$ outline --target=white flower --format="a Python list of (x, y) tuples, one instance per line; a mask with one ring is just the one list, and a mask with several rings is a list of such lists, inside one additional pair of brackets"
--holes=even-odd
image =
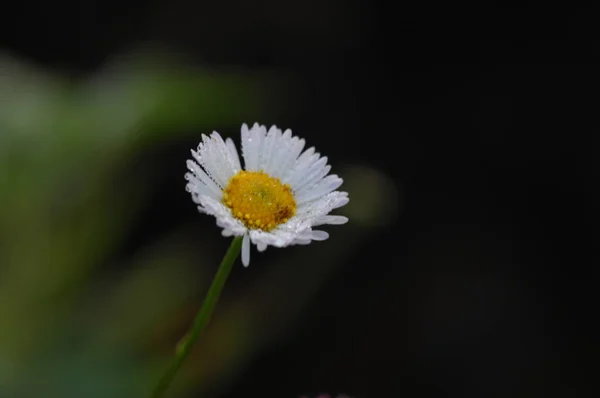
[(243, 123), (241, 130), (242, 150), (244, 161), (243, 169), (235, 145), (231, 139), (223, 140), (217, 132), (213, 132), (210, 137), (203, 135), (197, 151), (191, 150), (194, 160), (187, 160), (187, 167), (191, 171), (184, 176), (188, 181), (186, 188), (201, 212), (215, 216), (217, 225), (223, 228), (222, 236), (243, 236), (242, 251), (242, 263), (247, 267), (250, 260), (250, 242), (256, 244), (259, 251), (264, 251), (268, 245), (279, 247), (325, 240), (330, 236), (324, 231), (311, 229), (316, 226), (327, 224), (345, 224), (348, 220), (345, 216), (328, 215), (330, 211), (345, 205), (349, 200), (347, 192), (335, 191), (344, 181), (336, 175), (327, 175), (332, 167), (327, 164), (327, 157), (321, 157), (313, 147), (303, 151), (305, 141), (292, 135), (289, 129), (283, 132), (274, 125), (267, 131), (266, 127), (256, 124), (250, 129)]

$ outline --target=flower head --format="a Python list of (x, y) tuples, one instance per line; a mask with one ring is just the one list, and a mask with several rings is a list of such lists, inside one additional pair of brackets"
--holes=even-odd
[(193, 160), (186, 161), (189, 171), (185, 176), (188, 181), (186, 187), (201, 212), (215, 216), (217, 225), (223, 228), (222, 236), (243, 236), (242, 251), (242, 262), (247, 267), (250, 259), (250, 243), (254, 243), (261, 252), (269, 246), (282, 247), (295, 244), (306, 244), (327, 239), (328, 233), (312, 227), (327, 224), (345, 224), (348, 220), (345, 216), (329, 215), (330, 211), (348, 203), (348, 193), (335, 190), (344, 182), (336, 175), (328, 175), (331, 168), (327, 163), (327, 157), (321, 157), (313, 147), (303, 151), (305, 141), (292, 135), (289, 129), (283, 132), (274, 125), (267, 131), (266, 127), (255, 123), (250, 130), (245, 123), (241, 127), (242, 150), (244, 165), (243, 169), (236, 148), (231, 138), (224, 141), (216, 131), (209, 136), (202, 135), (202, 140), (196, 151), (192, 150)]

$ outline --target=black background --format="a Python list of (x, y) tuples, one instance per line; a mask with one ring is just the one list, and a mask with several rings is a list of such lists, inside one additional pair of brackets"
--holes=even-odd
[[(223, 396), (290, 396), (296, 392), (345, 392), (360, 397), (497, 397), (592, 396), (598, 350), (597, 335), (592, 329), (597, 312), (592, 217), (598, 205), (592, 194), (599, 175), (594, 161), (597, 105), (597, 9), (518, 2), (477, 4), (345, 1), (274, 2), (132, 1), (86, 1), (11, 4), (2, 13), (2, 41), (9, 51), (47, 68), (71, 74), (75, 79), (93, 73), (109, 55), (146, 40), (160, 41), (210, 67), (241, 66), (250, 70), (292, 75), (305, 86), (304, 96), (293, 100), (293, 109), (282, 110), (280, 120), (260, 121), (312, 132), (309, 138), (333, 159), (370, 164), (388, 173), (402, 190), (404, 206), (395, 224), (370, 237), (316, 299), (305, 322), (308, 326), (272, 351), (262, 353)], [(149, 213), (158, 214), (168, 207), (170, 223), (185, 219), (192, 211), (183, 192), (173, 200), (170, 186), (159, 197), (182, 206), (167, 206), (159, 200)], [(193, 143), (186, 142), (161, 154), (179, 183), (181, 158)], [(140, 242), (162, 227), (159, 221), (140, 228), (130, 242)]]

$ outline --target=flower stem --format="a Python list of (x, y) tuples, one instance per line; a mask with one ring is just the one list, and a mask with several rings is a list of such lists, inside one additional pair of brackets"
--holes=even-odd
[(202, 305), (197, 315), (191, 328), (177, 346), (175, 355), (169, 367), (158, 383), (151, 397), (156, 398), (162, 397), (167, 390), (186, 357), (189, 355), (194, 344), (203, 330), (207, 325), (213, 312), (233, 265), (241, 250), (242, 242), (242, 237), (235, 237), (232, 242), (223, 259), (215, 276)]

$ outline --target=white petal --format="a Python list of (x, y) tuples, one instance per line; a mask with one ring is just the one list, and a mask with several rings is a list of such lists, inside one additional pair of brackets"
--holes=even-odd
[(348, 218), (344, 216), (336, 215), (326, 215), (316, 218), (314, 222), (313, 220), (312, 226), (327, 225), (327, 224), (332, 225), (340, 225), (344, 224), (348, 222)]
[(265, 140), (259, 156), (260, 160), (259, 165), (259, 169), (261, 169), (272, 176), (272, 172), (270, 166), (274, 153), (280, 149), (278, 146), (280, 138), (282, 134), (280, 130), (274, 125), (269, 129), (269, 130), (265, 138)]
[(202, 142), (198, 146), (196, 153), (192, 152), (195, 158), (202, 167), (206, 173), (219, 187), (221, 190), (224, 186), (224, 182), (220, 176), (220, 167), (218, 162), (215, 158), (215, 150), (213, 150), (213, 146), (209, 137), (203, 134), (202, 135)]
[[(194, 158), (202, 167), (203, 171), (220, 189), (224, 187), (230, 177), (233, 173), (232, 163), (229, 159), (230, 157), (226, 146), (223, 142), (218, 133), (213, 133), (212, 139), (203, 134), (202, 141), (198, 146), (197, 151), (191, 151)], [(205, 182), (200, 175), (196, 176)]]
[(261, 154), (264, 150), (267, 133), (266, 127), (262, 125), (258, 125), (256, 122), (254, 126), (255, 130), (254, 134), (256, 138), (256, 150), (259, 161), (257, 171), (260, 170), (260, 158)]
[(197, 206), (198, 211), (203, 214), (209, 214), (207, 213), (205, 208), (201, 206)]
[(229, 180), (235, 173), (235, 163), (231, 156), (231, 155), (227, 146), (221, 137), (217, 132), (213, 132), (210, 137), (203, 136), (203, 142), (199, 149), (200, 155), (206, 159), (203, 165), (205, 169), (222, 188), (226, 186)]
[(312, 201), (333, 191), (342, 185), (343, 180), (336, 175), (330, 175), (311, 187), (304, 190), (295, 195), (296, 202), (300, 204), (305, 202)]
[[(260, 230), (250, 230), (250, 236), (254, 244), (262, 243), (276, 247), (284, 247), (292, 244), (295, 239), (299, 237), (307, 231), (310, 231), (310, 223), (293, 217), (287, 223), (283, 224), (268, 232)], [(310, 233), (304, 237), (310, 238)]]
[(311, 228), (307, 228), (300, 232), (299, 232), (295, 238), (295, 240), (304, 240), (309, 239), (307, 240), (312, 240), (312, 232)]
[(340, 207), (349, 202), (346, 192), (335, 191), (313, 201), (304, 203), (298, 206), (296, 216), (291, 219), (290, 222), (295, 219), (308, 221), (312, 225), (313, 222), (321, 217), (327, 215), (332, 210)]
[(310, 189), (313, 185), (317, 183), (327, 175), (331, 169), (332, 166), (326, 165), (327, 161), (327, 157), (323, 157), (316, 162), (305, 172), (304, 176), (299, 179), (292, 187), (296, 193), (299, 193), (305, 189)]
[(283, 163), (291, 157), (291, 152), (297, 140), (297, 137), (294, 141), (291, 136), (291, 130), (287, 129), (284, 133), (278, 136), (277, 149), (272, 155), (268, 168), (268, 173), (274, 177), (281, 178), (283, 174), (282, 167)]
[(319, 230), (312, 230), (311, 237), (312, 240), (319, 241), (323, 241), (329, 238), (329, 234), (325, 231)]
[(249, 234), (251, 239), (254, 244), (259, 245), (269, 245), (277, 247), (281, 247), (285, 246), (285, 242), (283, 241), (274, 234), (273, 231), (267, 232), (260, 230), (250, 230)]
[(255, 123), (248, 132), (243, 149), (243, 154), (245, 161), (245, 169), (251, 171), (258, 171), (259, 169), (260, 154), (261, 154), (266, 133), (266, 128)]
[(310, 158), (315, 154), (315, 147), (311, 147), (307, 149), (298, 157), (297, 162), (297, 164), (301, 164), (308, 160)]
[(340, 198), (332, 208), (332, 210), (337, 208), (345, 206), (348, 202), (349, 204), (349, 199), (346, 195), (346, 197)]
[[(223, 167), (223, 171), (226, 172), (226, 176), (227, 180), (233, 175), (235, 174), (237, 166), (239, 163), (239, 159), (236, 152), (232, 154), (230, 147), (222, 138), (219, 133), (213, 132), (211, 135), (215, 148), (220, 154), (221, 156), (219, 160), (224, 162)], [(235, 146), (232, 147), (235, 149)], [(230, 139), (227, 140), (231, 141)]]
[(190, 173), (186, 173), (184, 177), (188, 182), (185, 187), (186, 191), (190, 193), (195, 204), (200, 204), (199, 197), (201, 195), (207, 195), (216, 197), (219, 193), (213, 193), (200, 181)]
[(258, 171), (259, 167), (259, 157), (266, 130), (264, 126), (260, 126), (256, 122), (250, 130), (245, 123), (242, 126), (242, 152), (244, 159), (244, 169), (250, 171)]
[(247, 227), (232, 215), (230, 209), (225, 206), (219, 201), (212, 198), (206, 195), (202, 195), (200, 198), (200, 202), (206, 213), (215, 216), (217, 225), (220, 227), (231, 231), (232, 235), (239, 236), (244, 235), (247, 231)]
[[(300, 157), (296, 163), (291, 174), (289, 178), (289, 183), (292, 187), (296, 186), (299, 181), (305, 176), (310, 169), (320, 158), (320, 154), (318, 152), (304, 158)], [(309, 153), (311, 151), (306, 151)]]
[(243, 123), (241, 129), (241, 133), (242, 153), (244, 160), (244, 166), (246, 170), (252, 170), (256, 168), (256, 162), (257, 160), (255, 156), (253, 143), (251, 134), (246, 123)]
[(245, 234), (243, 238), (241, 254), (242, 263), (246, 268), (249, 264), (250, 260), (250, 239), (248, 234)]
[(233, 162), (234, 168), (234, 172), (236, 173), (241, 170), (241, 165), (238, 153), (235, 145), (231, 138), (227, 138), (225, 142), (228, 149)]
[(278, 173), (277, 177), (284, 181), (292, 174), (293, 168), (297, 160), (305, 145), (305, 140), (297, 137), (293, 137), (289, 143), (289, 151), (282, 160), (278, 169)]
[(309, 239), (296, 238), (293, 242), (293, 244), (306, 245), (310, 244), (312, 241), (313, 240)]
[(258, 244), (257, 242), (257, 250), (260, 252), (264, 252), (267, 248), (268, 245), (267, 244), (263, 242), (259, 242)]
[[(210, 195), (216, 199), (220, 199), (222, 195), (221, 189), (202, 169), (197, 163), (188, 159), (186, 163), (188, 168), (193, 174), (186, 173), (185, 177), (189, 182), (186, 187), (189, 192), (193, 192), (197, 194)], [(195, 158), (197, 154), (192, 150), (192, 154)]]
[(286, 175), (282, 181), (293, 186), (304, 174), (311, 165), (318, 160), (320, 155), (317, 152), (315, 155), (315, 147), (309, 148), (301, 154), (291, 167), (290, 171)]

